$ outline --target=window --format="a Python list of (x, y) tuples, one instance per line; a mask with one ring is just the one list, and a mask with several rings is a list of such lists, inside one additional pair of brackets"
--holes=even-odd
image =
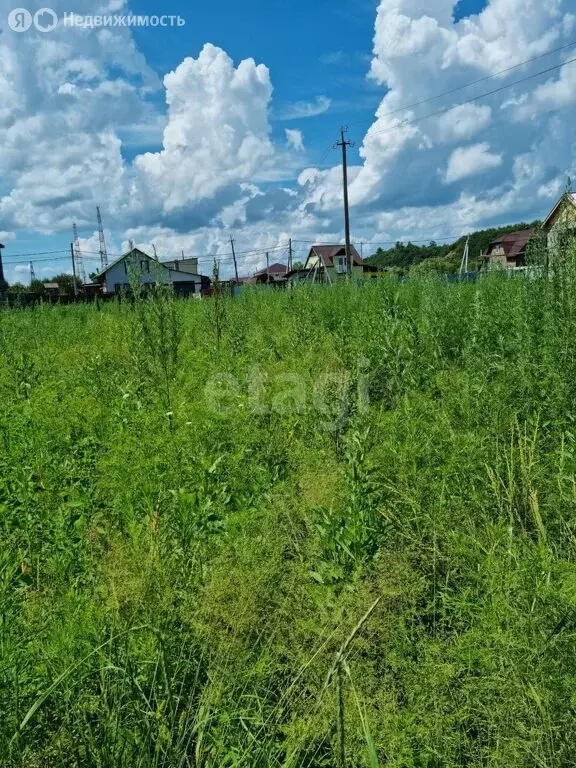
[(150, 264), (148, 260), (141, 260), (140, 263), (140, 269), (142, 273), (150, 273)]
[(492, 255), (503, 255), (504, 253), (504, 249), (502, 245), (497, 245), (493, 248), (492, 253)]
[(337, 273), (340, 274), (344, 274), (347, 272), (346, 257), (347, 256), (339, 256), (338, 259)]

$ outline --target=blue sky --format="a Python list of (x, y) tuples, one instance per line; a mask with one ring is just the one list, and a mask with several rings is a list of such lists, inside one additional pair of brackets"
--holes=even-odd
[[(101, 205), (111, 253), (124, 249), (130, 239), (146, 249), (155, 245), (162, 256), (228, 254), (230, 233), (243, 251), (276, 248), (279, 255), (291, 235), (303, 254), (310, 240), (339, 241), (343, 235), (339, 154), (331, 150), (341, 124), (349, 124), (349, 138), (357, 142), (350, 156), (350, 189), (354, 240), (385, 245), (397, 239), (443, 239), (488, 225), (529, 220), (546, 214), (574, 167), (575, 67), (562, 64), (576, 51), (576, 23), (571, 0), (542, 4), (540, 0), (401, 0), (258, 2), (254, 0), (187, 5), (176, 0), (168, 7), (150, 0), (52, 1), (59, 18), (65, 13), (180, 14), (187, 22), (181, 27), (94, 30), (58, 27), (48, 34), (11, 32), (3, 21), (16, 4), (0, 0), (0, 89), (0, 227), (9, 279), (26, 278), (26, 253), (61, 249), (61, 255), (33, 257), (45, 275), (65, 268), (72, 222), (76, 220), (87, 259), (98, 251), (94, 207)], [(462, 107), (457, 104), (502, 84), (510, 90)], [(522, 85), (512, 81), (556, 64), (561, 68)], [(420, 120), (427, 112), (455, 107), (453, 111), (411, 126), (402, 121)], [(244, 258), (244, 271), (262, 267), (262, 253)], [(455, 92), (418, 107), (409, 106), (448, 91)], [(498, 72), (534, 58), (507, 77)], [(470, 89), (463, 86), (483, 77), (489, 80)], [(28, 4), (32, 13), (44, 3)]]
[[(167, 29), (158, 45), (158, 35), (152, 30), (136, 30), (134, 35), (149, 63), (160, 76), (173, 69), (187, 56), (196, 56), (207, 41), (222, 48), (236, 61), (252, 58), (269, 66), (273, 79), (275, 108), (272, 117), (273, 132), (280, 136), (288, 122), (280, 118), (290, 105), (300, 102), (314, 102), (320, 94), (332, 100), (329, 111), (308, 120), (306, 125), (309, 148), (321, 158), (328, 146), (337, 139), (339, 125), (350, 123), (351, 130), (358, 125), (359, 134), (373, 122), (374, 112), (382, 98), (382, 88), (367, 79), (374, 33), (374, 21), (378, 3), (374, 0), (357, 0), (353, 3), (336, 0), (294, 0), (290, 2), (253, 0), (242, 2), (234, 0), (197, 4), (192, 13), (187, 4), (178, 0), (170, 5), (170, 12), (182, 14), (187, 21), (186, 27)], [(487, 0), (461, 0), (454, 8), (454, 20), (480, 12)], [(159, 12), (156, 0), (138, 1), (130, 4), (135, 13), (150, 14)]]

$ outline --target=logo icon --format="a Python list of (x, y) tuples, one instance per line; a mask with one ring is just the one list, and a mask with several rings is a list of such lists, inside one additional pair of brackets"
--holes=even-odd
[(43, 33), (54, 31), (58, 23), (58, 17), (54, 10), (47, 8), (42, 8), (34, 14), (34, 24), (37, 30)]
[(24, 32), (30, 29), (32, 22), (32, 15), (27, 9), (21, 8), (16, 8), (11, 11), (8, 16), (8, 24), (11, 30), (18, 32)]

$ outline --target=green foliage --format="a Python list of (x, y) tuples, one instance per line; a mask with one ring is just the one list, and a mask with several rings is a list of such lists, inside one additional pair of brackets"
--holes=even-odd
[[(466, 242), (468, 236), (464, 236), (450, 244), (439, 244), (432, 242), (426, 245), (418, 245), (410, 242), (406, 243), (399, 242), (393, 247), (387, 250), (379, 248), (375, 254), (366, 259), (367, 263), (377, 266), (381, 269), (399, 268), (406, 271), (429, 260), (433, 260), (435, 267), (435, 271), (442, 273), (456, 273), (459, 269)], [(470, 268), (477, 268), (480, 254), (485, 253), (493, 240), (505, 234), (518, 230), (537, 227), (541, 222), (537, 221), (530, 224), (523, 223), (497, 228), (492, 228), (475, 232), (470, 235)]]
[(133, 301), (95, 305), (47, 306), (0, 312), (0, 758), (2, 766), (276, 768), (433, 768), (565, 768), (575, 755), (576, 489), (576, 255), (572, 244), (563, 263), (521, 278), (490, 274), (476, 283), (450, 283), (423, 269), (406, 283), (383, 279), (362, 285), (300, 286), (285, 292), (247, 289), (235, 300), (219, 292), (215, 301), (176, 301), (166, 285), (145, 294), (135, 282)]
[[(74, 276), (66, 273), (61, 273), (46, 281), (59, 284), (59, 294), (65, 296), (74, 296)], [(80, 280), (76, 277), (76, 283), (77, 289), (80, 289), (82, 284)]]
[[(59, 287), (59, 294), (63, 296), (74, 296), (74, 277), (66, 273), (61, 273), (53, 277), (45, 280), (33, 280), (30, 285), (26, 286), (18, 282), (10, 285), (9, 292), (13, 294), (32, 293), (43, 294), (45, 291), (44, 282), (54, 283), (58, 283)], [(77, 289), (81, 288), (81, 281), (76, 279)]]
[(19, 282), (15, 282), (9, 286), (9, 292), (13, 294), (21, 294), (26, 292), (29, 290), (27, 286)]

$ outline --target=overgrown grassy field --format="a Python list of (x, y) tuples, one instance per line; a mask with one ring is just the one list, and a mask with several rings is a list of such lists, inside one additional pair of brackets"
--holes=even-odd
[(569, 266), (547, 277), (506, 279), (491, 275), (476, 284), (448, 284), (432, 279), (247, 294), (236, 300), (173, 301), (167, 296), (116, 305), (41, 308), (0, 313), (0, 766), (33, 768), (96, 767), (318, 768), (324, 766), (412, 768), (576, 766), (576, 353), (576, 270)]

